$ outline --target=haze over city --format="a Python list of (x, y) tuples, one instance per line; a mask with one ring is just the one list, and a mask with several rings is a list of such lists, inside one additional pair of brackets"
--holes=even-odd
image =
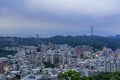
[(47, 37), (50, 35), (89, 35), (91, 26), (93, 26), (94, 30), (94, 34), (97, 35), (106, 36), (120, 34), (120, 9), (120, 1), (118, 0), (0, 0), (0, 36), (24, 36), (33, 35), (37, 33), (38, 33), (43, 37)]

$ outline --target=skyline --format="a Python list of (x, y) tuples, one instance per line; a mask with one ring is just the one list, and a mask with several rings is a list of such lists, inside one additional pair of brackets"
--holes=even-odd
[(93, 33), (94, 35), (107, 36), (119, 35), (120, 33), (120, 8), (119, 10), (120, 4), (119, 6), (120, 1), (118, 0), (93, 0), (48, 0), (0, 0), (0, 36), (29, 36), (29, 35), (33, 36), (37, 33), (39, 33), (41, 37), (45, 37), (59, 35), (74, 35), (72, 36), (79, 35), (90, 35), (90, 29), (92, 25), (94, 29)]

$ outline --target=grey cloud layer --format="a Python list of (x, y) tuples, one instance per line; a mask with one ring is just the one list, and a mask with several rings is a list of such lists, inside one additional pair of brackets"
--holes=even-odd
[[(95, 30), (95, 34), (102, 35), (106, 35), (119, 34), (120, 25), (119, 20), (120, 22), (120, 12), (119, 5), (120, 1), (118, 0), (0, 0), (0, 29), (3, 30), (5, 31), (3, 32), (26, 33), (31, 33), (40, 32), (47, 35), (50, 34), (65, 34), (65, 35), (69, 34), (73, 35), (80, 34), (89, 34), (89, 30), (92, 22)], [(14, 29), (17, 31), (12, 31)], [(9, 28), (9, 32), (8, 30)]]

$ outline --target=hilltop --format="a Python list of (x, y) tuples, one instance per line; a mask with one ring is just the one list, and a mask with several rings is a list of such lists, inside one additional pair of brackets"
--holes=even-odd
[(68, 45), (73, 47), (81, 45), (89, 45), (95, 48), (96, 49), (102, 49), (102, 47), (106, 46), (112, 48), (114, 50), (118, 48), (120, 48), (120, 38), (118, 37), (119, 38), (115, 37), (109, 37), (97, 36), (93, 35), (95, 36), (89, 36), (83, 35), (85, 36), (74, 36), (76, 37), (70, 36), (56, 36), (48, 38), (27, 38), (11, 37), (0, 37), (0, 46), (1, 48), (7, 46), (15, 46), (28, 45), (32, 45), (37, 46), (42, 43), (48, 44), (50, 42), (54, 44), (68, 44)]

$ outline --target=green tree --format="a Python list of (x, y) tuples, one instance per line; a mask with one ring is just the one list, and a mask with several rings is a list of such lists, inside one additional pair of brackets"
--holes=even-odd
[(66, 73), (61, 73), (58, 75), (58, 79), (59, 78), (63, 80), (65, 80), (63, 79), (67, 80), (68, 76)]
[(80, 79), (83, 80), (89, 80), (88, 77), (84, 76)]
[(71, 80), (80, 80), (80, 75), (76, 73), (75, 73), (71, 76)]
[(89, 80), (94, 80), (94, 77), (93, 76), (89, 76), (88, 79)]
[(75, 71), (69, 70), (69, 71), (62, 73), (59, 74), (58, 77), (60, 80), (80, 80), (80, 74), (79, 73)]
[(111, 80), (120, 80), (120, 72), (116, 72), (110, 79)]

